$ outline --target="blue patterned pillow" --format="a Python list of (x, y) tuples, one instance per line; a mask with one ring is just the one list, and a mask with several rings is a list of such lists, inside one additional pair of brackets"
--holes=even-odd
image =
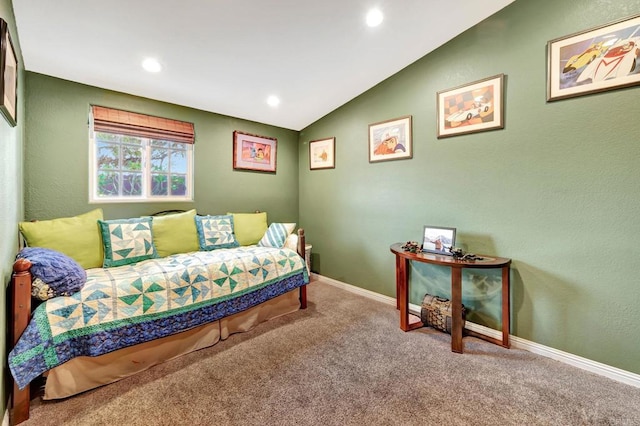
[(41, 300), (45, 300), (59, 296), (68, 296), (80, 290), (86, 282), (87, 278), (85, 270), (73, 259), (60, 252), (48, 248), (32, 247), (26, 247), (19, 252), (15, 259), (24, 258), (30, 261), (32, 265), (30, 271), (34, 279), (32, 287), (32, 295)]
[(219, 215), (217, 216), (196, 216), (195, 218), (200, 250), (209, 251), (217, 249), (239, 247), (239, 244), (235, 237), (234, 230), (233, 215)]
[(296, 223), (272, 223), (267, 230), (265, 234), (262, 238), (257, 245), (264, 247), (270, 247), (281, 248), (283, 247), (288, 236), (292, 233), (295, 228)]
[(136, 263), (145, 260), (158, 257), (156, 248), (153, 242), (152, 227), (152, 217), (142, 217), (142, 218), (111, 220), (104, 221), (98, 220), (102, 236), (104, 248), (104, 267), (112, 267)]

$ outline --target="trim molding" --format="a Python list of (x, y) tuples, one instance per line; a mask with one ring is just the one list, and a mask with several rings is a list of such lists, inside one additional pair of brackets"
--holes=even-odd
[[(640, 388), (640, 375), (585, 358), (549, 347), (511, 335), (510, 336), (511, 347), (524, 350), (550, 358), (561, 362), (611, 379), (632, 386)], [(397, 302), (395, 298), (387, 296), (314, 273), (311, 273), (312, 278), (353, 293), (387, 304), (395, 306)], [(466, 320), (465, 328), (500, 340), (502, 337), (502, 332)], [(419, 305), (409, 304), (409, 310), (415, 312), (420, 312), (421, 308)]]

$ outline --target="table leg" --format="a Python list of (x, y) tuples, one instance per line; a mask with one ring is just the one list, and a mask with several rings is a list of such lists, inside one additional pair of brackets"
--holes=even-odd
[(408, 260), (404, 259), (399, 259), (397, 266), (397, 299), (400, 311), (400, 328), (404, 331), (409, 331), (409, 321), (408, 298), (408, 276), (407, 272), (408, 266)]
[(423, 325), (419, 318), (412, 316), (414, 320), (413, 322), (410, 321), (409, 306), (409, 276), (408, 272), (410, 263), (408, 259), (398, 259), (396, 266), (396, 277), (397, 299), (397, 306), (400, 311), (400, 328), (404, 331), (410, 331), (422, 327)]
[(462, 301), (462, 269), (453, 267), (451, 271), (452, 315), (451, 346), (452, 352), (463, 353), (462, 330), (462, 311), (461, 307)]
[(510, 334), (510, 266), (506, 266), (502, 268), (502, 346), (506, 348), (510, 348), (509, 334)]
[[(401, 304), (400, 303), (400, 283), (403, 278), (400, 276), (400, 272), (402, 267), (401, 264), (404, 261), (399, 257), (401, 256), (396, 256), (396, 309), (400, 309)], [(405, 271), (405, 276), (406, 274), (406, 269)]]

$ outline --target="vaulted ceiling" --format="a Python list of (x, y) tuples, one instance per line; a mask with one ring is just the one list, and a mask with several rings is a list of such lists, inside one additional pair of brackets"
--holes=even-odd
[[(13, 3), (25, 68), (31, 71), (94, 86), (296, 130), (302, 129), (425, 55), (506, 6), (515, 0), (458, 0), (454, 2), (430, 0), (226, 0), (112, 0), (105, 2), (90, 0), (20, 0)], [(385, 16), (378, 27), (368, 27), (364, 17), (371, 8), (378, 8)], [(162, 67), (162, 72), (150, 73), (142, 69), (141, 62), (148, 57), (156, 58)], [(268, 96), (276, 96), (281, 100), (277, 107), (267, 105)]]

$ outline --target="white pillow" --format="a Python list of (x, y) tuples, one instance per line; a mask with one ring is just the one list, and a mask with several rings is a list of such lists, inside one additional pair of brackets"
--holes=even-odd
[(283, 247), (288, 236), (293, 233), (296, 225), (295, 223), (272, 223), (267, 230), (262, 238), (257, 245), (264, 247), (270, 247), (281, 248)]
[(298, 244), (298, 235), (295, 233), (291, 233), (287, 238), (284, 244), (283, 248), (288, 248), (292, 250), (297, 252)]

